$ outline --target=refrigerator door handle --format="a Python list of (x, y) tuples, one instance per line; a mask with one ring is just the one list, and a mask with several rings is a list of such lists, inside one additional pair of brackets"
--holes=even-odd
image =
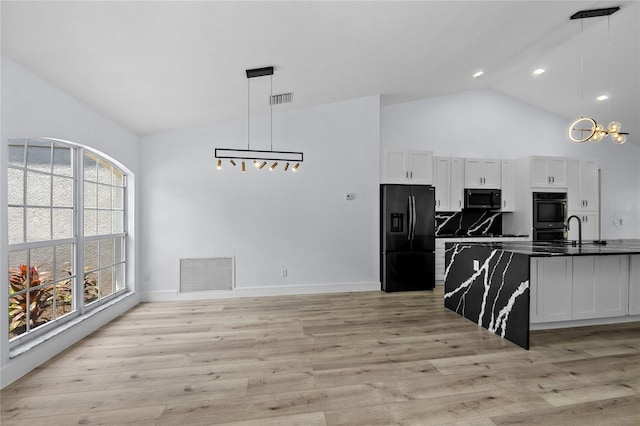
[(408, 221), (407, 238), (410, 242), (412, 238), (412, 237), (411, 233), (413, 220), (413, 213), (411, 200), (412, 196), (408, 196)]
[(411, 201), (412, 217), (411, 236), (411, 240), (413, 240), (415, 236), (416, 223), (417, 219), (416, 211), (415, 206), (415, 196), (411, 196)]

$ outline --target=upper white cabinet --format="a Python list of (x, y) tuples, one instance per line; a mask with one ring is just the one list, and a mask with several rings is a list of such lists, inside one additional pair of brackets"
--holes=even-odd
[(565, 158), (551, 157), (543, 157), (533, 156), (531, 159), (531, 170), (530, 174), (531, 184), (532, 187), (567, 187), (567, 161)]
[(598, 211), (598, 170), (596, 160), (572, 159), (567, 159), (568, 191), (568, 204), (569, 210), (576, 212), (585, 211)]
[(464, 170), (465, 188), (477, 188), (500, 189), (501, 185), (501, 160), (493, 159), (480, 159), (466, 158)]
[(515, 209), (515, 162), (511, 160), (501, 160), (501, 195), (502, 197), (501, 212), (513, 212)]
[(461, 211), (463, 204), (463, 196), (464, 190), (463, 186), (464, 176), (464, 166), (463, 159), (459, 158), (441, 157), (434, 157), (434, 170), (435, 202), (435, 207), (436, 211)]
[(433, 182), (433, 155), (431, 151), (408, 150), (384, 150), (382, 158), (382, 183), (415, 184), (431, 185)]

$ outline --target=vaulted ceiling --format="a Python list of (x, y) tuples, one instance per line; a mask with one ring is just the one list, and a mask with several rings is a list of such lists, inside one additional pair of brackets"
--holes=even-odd
[[(379, 94), (384, 105), (392, 104), (480, 88), (490, 88), (566, 118), (568, 123), (581, 115), (592, 116), (599, 122), (621, 121), (632, 143), (640, 142), (640, 13), (638, 1), (427, 1), (326, 2), (108, 1), (1, 1), (2, 54), (140, 135), (247, 117), (247, 81), (244, 69), (274, 65), (273, 93), (293, 91), (293, 102), (277, 108), (296, 108)], [(575, 11), (620, 6), (620, 10), (611, 16), (574, 20), (568, 19)], [(594, 100), (600, 94), (609, 94), (607, 102)], [(538, 77), (531, 72), (540, 67), (547, 71)], [(480, 78), (471, 77), (478, 69), (485, 72)]]

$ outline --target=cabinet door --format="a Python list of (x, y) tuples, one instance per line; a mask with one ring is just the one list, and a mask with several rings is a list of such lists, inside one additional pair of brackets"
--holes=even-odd
[(531, 178), (531, 187), (544, 187), (549, 185), (550, 183), (549, 175), (547, 173), (547, 159), (542, 157), (531, 157), (531, 168), (530, 172)]
[(567, 183), (566, 170), (566, 159), (562, 158), (549, 158), (547, 161), (547, 170), (548, 174), (551, 179), (551, 186), (557, 186), (566, 187)]
[(597, 162), (594, 160), (582, 160), (580, 168), (581, 190), (581, 205), (584, 201), (583, 209), (587, 210), (598, 211), (598, 173)]
[(484, 182), (483, 187), (491, 189), (501, 189), (501, 161), (489, 159), (482, 162), (482, 174), (484, 179), (483, 182)]
[(539, 300), (540, 298), (540, 293), (538, 290), (538, 266), (540, 259), (538, 258), (530, 258), (530, 323), (539, 323), (543, 322), (543, 316), (541, 306), (542, 306)]
[(572, 319), (577, 320), (581, 319), (598, 318), (598, 312), (597, 306), (599, 302), (597, 299), (597, 287), (602, 284), (598, 282), (597, 263), (597, 257), (589, 256), (576, 256), (573, 260), (573, 296)]
[(451, 195), (450, 183), (451, 169), (451, 162), (449, 157), (435, 157), (434, 160), (435, 167), (434, 172), (435, 200), (435, 211), (450, 211), (451, 205), (450, 199)]
[(630, 265), (629, 288), (629, 306), (628, 311), (629, 315), (640, 315), (640, 255), (631, 255), (630, 258)]
[(407, 175), (407, 171), (405, 159), (405, 151), (385, 150), (383, 154), (383, 167), (382, 174), (383, 176), (382, 183), (406, 183)]
[(551, 258), (539, 259), (538, 264), (537, 276), (538, 282), (538, 310), (542, 312), (542, 318), (544, 322), (563, 321), (570, 320), (572, 316), (572, 265), (570, 256), (560, 258)]
[(501, 178), (502, 200), (501, 211), (506, 212), (512, 212), (515, 208), (515, 187), (514, 183), (515, 179), (514, 166), (514, 162), (510, 160), (502, 160), (501, 165)]
[[(599, 239), (599, 216), (597, 212), (590, 212), (576, 211), (568, 210), (567, 217), (574, 215), (580, 218), (582, 225), (582, 238), (583, 242), (590, 242)], [(568, 232), (567, 239), (572, 240), (578, 240), (579, 234), (578, 232), (579, 228), (575, 220), (571, 219), (570, 228)]]
[(465, 159), (464, 174), (465, 188), (483, 188), (482, 160), (478, 159), (470, 159)]
[(451, 192), (450, 199), (450, 211), (461, 211), (463, 206), (464, 194), (464, 177), (465, 179), (464, 160), (461, 158), (451, 158), (450, 169), (450, 188)]
[(408, 151), (409, 163), (408, 169), (409, 173), (409, 178), (412, 184), (420, 184), (429, 185), (433, 184), (433, 155), (431, 151)]
[(629, 256), (623, 255), (617, 256), (601, 256), (597, 258), (598, 262), (598, 272), (597, 276), (600, 285), (597, 287), (598, 311), (599, 317), (605, 318), (612, 317), (623, 316), (627, 315), (628, 307), (629, 267)]

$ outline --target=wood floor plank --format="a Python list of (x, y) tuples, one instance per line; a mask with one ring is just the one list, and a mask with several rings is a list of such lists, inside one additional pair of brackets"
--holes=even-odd
[(638, 424), (640, 383), (640, 323), (534, 331), (531, 335), (531, 350), (526, 351), (450, 311), (443, 307), (442, 286), (433, 291), (398, 293), (369, 292), (174, 302), (143, 303), (74, 345), (0, 392), (0, 421), (3, 425), (76, 424), (137, 424), (196, 425), (227, 424), (239, 426), (274, 425), (429, 425), (486, 426), (508, 424)]

